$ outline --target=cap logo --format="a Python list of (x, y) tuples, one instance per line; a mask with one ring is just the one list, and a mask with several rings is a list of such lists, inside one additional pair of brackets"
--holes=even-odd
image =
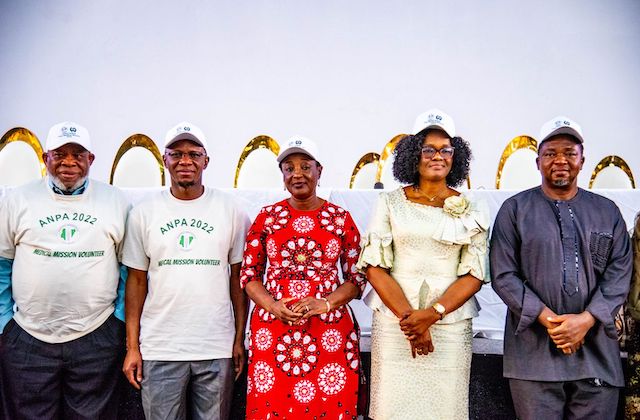
[(301, 145), (302, 143), (302, 141), (300, 140), (296, 140), (295, 143), (297, 145)]
[(76, 127), (62, 127), (61, 130), (61, 137), (77, 137), (76, 131), (77, 131)]
[(438, 125), (442, 124), (442, 117), (443, 116), (439, 115), (430, 114), (427, 118), (427, 122), (429, 123), (438, 124)]

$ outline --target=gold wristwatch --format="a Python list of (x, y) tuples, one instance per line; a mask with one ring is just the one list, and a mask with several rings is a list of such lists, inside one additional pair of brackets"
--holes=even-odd
[(441, 304), (437, 302), (433, 304), (432, 307), (435, 311), (440, 317), (441, 321), (443, 319), (446, 313), (446, 308)]

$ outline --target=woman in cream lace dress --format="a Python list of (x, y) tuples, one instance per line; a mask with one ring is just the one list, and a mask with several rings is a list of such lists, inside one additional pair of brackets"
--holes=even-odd
[(465, 140), (456, 136), (452, 119), (439, 110), (432, 110), (418, 117), (414, 135), (406, 137), (398, 143), (393, 169), (394, 177), (408, 186), (380, 195), (368, 230), (364, 238), (358, 266), (365, 271), (374, 290), (364, 299), (373, 310), (371, 393), (370, 417), (377, 420), (396, 419), (468, 419), (468, 394), (472, 346), (472, 329), (471, 318), (477, 315), (479, 309), (474, 296), (488, 277), (486, 265), (488, 213), (479, 208), (476, 202), (452, 189), (464, 181), (468, 173), (471, 152)]

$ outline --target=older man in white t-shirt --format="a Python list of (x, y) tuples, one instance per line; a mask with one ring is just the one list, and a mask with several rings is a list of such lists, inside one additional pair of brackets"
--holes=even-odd
[[(245, 359), (243, 340), (247, 313), (246, 298), (240, 288), (239, 273), (249, 219), (229, 195), (202, 185), (202, 175), (209, 162), (206, 139), (202, 132), (192, 124), (185, 122), (177, 125), (166, 134), (164, 162), (171, 177), (171, 186), (133, 208), (128, 223), (122, 259), (129, 271), (126, 293), (127, 354), (123, 369), (130, 383), (142, 391), (143, 408), (147, 419), (183, 419), (189, 403), (193, 419), (227, 419), (229, 414), (234, 374), (236, 378), (241, 373)], [(192, 395), (185, 395), (189, 384)]]
[(5, 416), (12, 418), (47, 419), (62, 418), (85, 419), (113, 419), (117, 418), (119, 366), (124, 355), (124, 324), (114, 316), (114, 311), (123, 320), (122, 296), (118, 299), (120, 273), (118, 259), (119, 246), (123, 239), (129, 203), (119, 190), (111, 186), (88, 178), (89, 168), (94, 160), (89, 134), (85, 128), (73, 122), (63, 122), (52, 127), (49, 132), (43, 157), (48, 173), (46, 178), (12, 190), (0, 203), (0, 298), (1, 360)]

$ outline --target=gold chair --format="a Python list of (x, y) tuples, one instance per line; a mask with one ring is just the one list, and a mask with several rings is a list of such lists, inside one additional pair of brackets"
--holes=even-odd
[(380, 159), (380, 154), (371, 152), (362, 156), (355, 166), (350, 179), (349, 189), (374, 188), (375, 183), (378, 170), (378, 163)]
[(152, 139), (143, 134), (134, 134), (126, 139), (119, 148), (114, 159), (111, 170), (109, 182), (114, 185), (131, 188), (150, 187), (165, 186), (165, 170), (162, 156), (157, 146)]
[(40, 142), (33, 132), (23, 127), (16, 127), (6, 132), (0, 140), (0, 186), (15, 186), (23, 184), (30, 181), (42, 178), (46, 175), (46, 167), (43, 158), (43, 149)]
[(393, 161), (394, 159), (393, 152), (399, 141), (408, 135), (406, 134), (398, 134), (388, 141), (383, 150), (379, 159), (375, 182), (383, 182), (385, 189), (392, 189), (400, 185), (393, 177), (392, 171)]
[[(498, 166), (495, 185), (497, 189), (503, 188), (516, 189), (524, 189), (532, 187), (539, 184), (540, 180), (539, 173), (535, 165), (535, 157), (537, 157), (537, 141), (531, 137), (527, 136), (519, 136), (512, 139), (503, 150)], [(507, 168), (507, 161), (514, 156), (516, 155), (519, 161), (516, 166), (510, 165)], [(514, 174), (506, 174), (512, 168), (518, 172)], [(525, 151), (531, 151), (536, 156), (531, 156)], [(531, 159), (534, 163), (530, 164)]]
[[(276, 140), (269, 136), (261, 135), (254, 138), (246, 145), (241, 153), (235, 172), (234, 183), (234, 188), (268, 188), (281, 186), (281, 176), (276, 163), (276, 158), (280, 151), (280, 147)], [(244, 166), (246, 171), (241, 172)], [(266, 152), (263, 155), (260, 151)], [(252, 153), (253, 157), (249, 159)], [(247, 173), (241, 176), (241, 174)]]
[(596, 188), (629, 189), (627, 188), (635, 189), (635, 182), (634, 177), (630, 168), (626, 161), (620, 157), (615, 155), (609, 155), (602, 159), (596, 166), (592, 173), (589, 183), (589, 189)]

